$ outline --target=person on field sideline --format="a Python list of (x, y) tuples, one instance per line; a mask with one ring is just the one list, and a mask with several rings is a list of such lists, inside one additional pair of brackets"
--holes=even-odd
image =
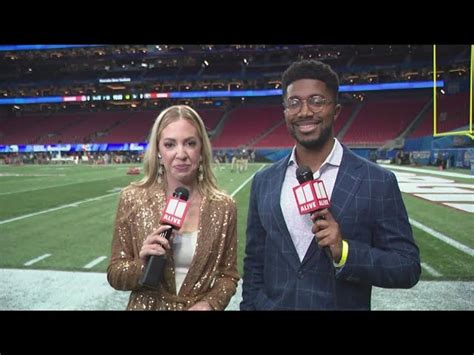
[[(144, 177), (141, 181), (131, 184), (122, 191), (118, 206), (112, 244), (112, 256), (107, 271), (107, 277), (111, 286), (118, 290), (132, 291), (127, 308), (131, 310), (224, 310), (236, 291), (239, 275), (237, 269), (237, 214), (235, 201), (219, 189), (211, 167), (212, 159), (211, 146), (203, 123), (197, 112), (189, 106), (170, 106), (159, 114), (151, 130), (149, 142), (144, 159)], [(179, 231), (174, 231), (169, 241), (160, 234), (170, 227), (159, 223), (167, 199), (178, 187), (185, 187), (189, 192), (189, 208), (183, 224)], [(166, 255), (163, 281), (156, 290), (140, 286), (139, 282), (150, 255)]]
[[(394, 173), (356, 155), (334, 137), (333, 126), (341, 111), (341, 105), (338, 100), (339, 78), (329, 65), (314, 60), (294, 62), (282, 75), (282, 84), (284, 113), (288, 131), (296, 142), (290, 154), (270, 167), (256, 174), (252, 183), (248, 213), (241, 310), (370, 310), (372, 286), (391, 288), (410, 288), (418, 282), (421, 272), (419, 250), (415, 243), (405, 207)], [(314, 178), (323, 181), (330, 200), (330, 207), (315, 212), (311, 215), (299, 215), (292, 187), (299, 185), (296, 175), (297, 168), (303, 166), (310, 168)]]

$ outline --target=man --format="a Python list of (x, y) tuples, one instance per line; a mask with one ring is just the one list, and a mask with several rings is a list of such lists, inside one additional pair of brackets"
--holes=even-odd
[[(244, 262), (243, 289), (241, 310), (303, 310), (370, 309), (371, 290), (373, 286), (392, 288), (410, 288), (418, 282), (421, 271), (418, 248), (414, 242), (406, 210), (394, 174), (354, 154), (334, 137), (333, 125), (341, 110), (341, 106), (337, 101), (339, 85), (337, 74), (326, 64), (312, 60), (293, 63), (283, 74), (282, 81), (285, 120), (290, 134), (297, 142), (291, 154), (255, 176), (252, 185), (248, 217), (246, 255)], [(331, 208), (315, 212), (312, 216), (299, 214), (292, 189), (299, 184), (296, 178), (296, 168), (304, 165), (310, 167), (314, 174), (314, 178), (323, 180), (331, 203)]]
[(248, 149), (243, 148), (242, 151), (242, 163), (241, 165), (242, 171), (247, 171), (248, 169), (248, 164), (250, 155)]
[(237, 166), (237, 160), (238, 150), (233, 150), (235, 151), (231, 153), (231, 172), (233, 172), (235, 168), (239, 168)]

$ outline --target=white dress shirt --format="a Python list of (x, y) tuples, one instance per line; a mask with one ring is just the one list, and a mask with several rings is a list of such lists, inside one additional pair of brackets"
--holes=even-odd
[[(305, 255), (314, 236), (311, 230), (313, 224), (309, 214), (304, 215), (300, 215), (298, 209), (293, 192), (293, 187), (299, 185), (296, 175), (296, 171), (298, 167), (295, 155), (295, 147), (293, 147), (292, 153), (289, 161), (282, 187), (280, 203), (285, 222), (298, 254), (301, 263)], [(313, 173), (314, 179), (319, 179), (323, 181), (329, 199), (331, 199), (332, 193), (342, 159), (343, 153), (343, 147), (335, 137), (333, 148), (321, 166), (319, 170)]]
[(173, 253), (175, 264), (175, 273), (176, 289), (178, 293), (188, 272), (190, 266), (196, 249), (197, 237), (198, 231), (186, 233), (180, 233), (176, 232), (172, 242), (173, 246)]

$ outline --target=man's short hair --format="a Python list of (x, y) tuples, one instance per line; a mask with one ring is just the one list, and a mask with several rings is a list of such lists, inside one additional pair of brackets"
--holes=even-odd
[(325, 83), (327, 87), (333, 94), (336, 101), (338, 96), (339, 86), (339, 78), (336, 72), (328, 65), (320, 61), (314, 60), (302, 60), (293, 63), (286, 69), (282, 76), (282, 87), (283, 97), (285, 98), (288, 86), (295, 81), (303, 79), (312, 79), (319, 80)]

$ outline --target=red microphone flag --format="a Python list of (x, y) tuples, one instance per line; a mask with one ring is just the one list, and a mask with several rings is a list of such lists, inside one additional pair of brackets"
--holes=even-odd
[(325, 189), (324, 184), (322, 180), (311, 180), (304, 183), (293, 188), (293, 190), (300, 214), (302, 215), (306, 214), (311, 213), (318, 210), (330, 207), (329, 199)]
[(177, 229), (179, 229), (182, 225), (186, 215), (190, 204), (186, 201), (177, 197), (171, 196), (167, 199), (167, 204), (163, 212), (160, 222), (162, 224), (166, 224), (171, 225)]

